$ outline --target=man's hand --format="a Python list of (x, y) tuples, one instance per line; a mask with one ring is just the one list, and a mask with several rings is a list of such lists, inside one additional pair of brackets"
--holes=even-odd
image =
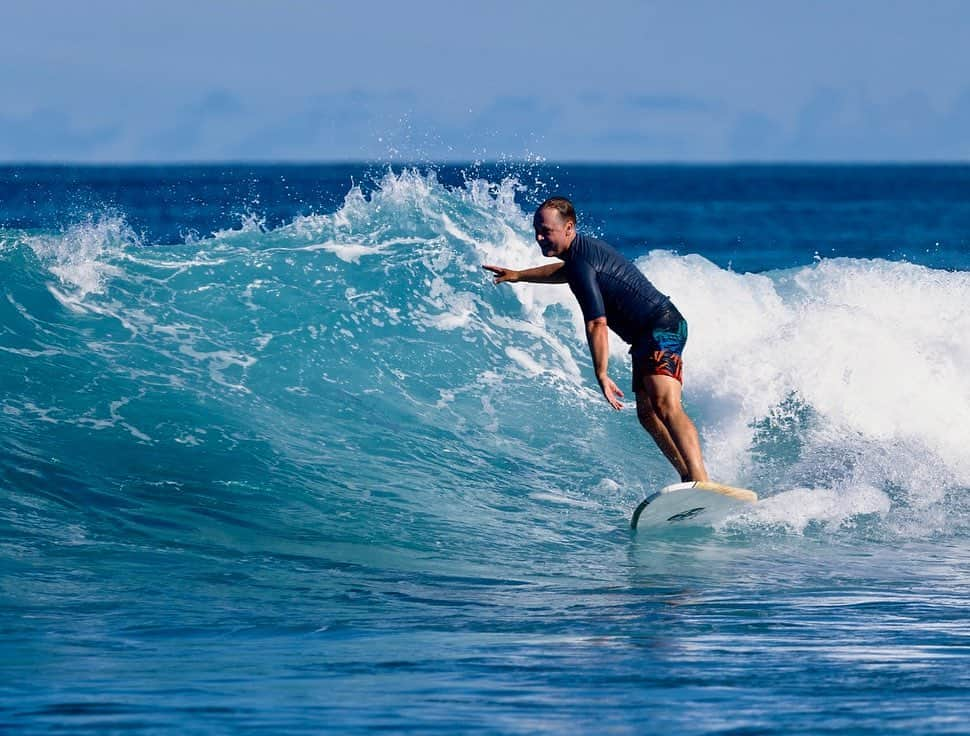
[(597, 377), (603, 394), (607, 401), (614, 409), (619, 410), (623, 409), (623, 404), (619, 401), (617, 397), (623, 398), (623, 393), (607, 374), (601, 377)]
[(517, 282), (519, 279), (519, 272), (514, 270), (492, 265), (483, 265), (484, 269), (494, 273), (493, 281), (496, 285), (505, 282)]

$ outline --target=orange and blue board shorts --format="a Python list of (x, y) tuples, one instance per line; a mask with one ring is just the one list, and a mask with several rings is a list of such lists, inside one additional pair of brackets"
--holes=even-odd
[(688, 332), (687, 322), (672, 304), (668, 304), (653, 322), (643, 338), (635, 342), (630, 350), (633, 360), (633, 392), (643, 390), (645, 377), (651, 375), (667, 375), (683, 383), (682, 353), (686, 344)]

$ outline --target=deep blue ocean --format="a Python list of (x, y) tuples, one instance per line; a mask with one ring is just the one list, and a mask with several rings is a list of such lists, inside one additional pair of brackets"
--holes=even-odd
[[(235, 733), (918, 734), (970, 734), (970, 166), (592, 166), (513, 164), (457, 166), (2, 167), (0, 178), (0, 731), (12, 733)], [(713, 479), (759, 491), (760, 503), (712, 528), (631, 533), (629, 515), (642, 497), (678, 479), (627, 409), (612, 412), (596, 387), (578, 311), (566, 286), (493, 285), (482, 263), (524, 267), (543, 263), (530, 228), (532, 208), (552, 193), (574, 198), (582, 229), (615, 244), (671, 298), (690, 323), (684, 391)], [(626, 391), (630, 371), (625, 347), (613, 337), (610, 374)]]

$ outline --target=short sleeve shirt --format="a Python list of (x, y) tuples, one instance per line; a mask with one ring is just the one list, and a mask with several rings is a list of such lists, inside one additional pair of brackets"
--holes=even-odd
[(609, 327), (627, 343), (634, 344), (642, 337), (648, 336), (654, 319), (669, 303), (669, 298), (663, 294), (627, 259), (605, 242), (578, 233), (570, 246), (563, 254), (565, 279), (577, 299), (587, 322), (605, 316)]

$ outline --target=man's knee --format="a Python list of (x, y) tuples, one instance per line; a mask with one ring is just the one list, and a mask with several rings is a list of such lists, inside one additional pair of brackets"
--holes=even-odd
[(681, 385), (673, 378), (662, 375), (655, 375), (647, 378), (645, 382), (646, 394), (654, 412), (664, 424), (668, 424), (671, 418), (676, 418), (683, 410), (681, 403)]
[(654, 411), (661, 421), (667, 424), (670, 419), (675, 417), (683, 411), (682, 405), (679, 397), (670, 393), (665, 393), (653, 398), (651, 402)]

